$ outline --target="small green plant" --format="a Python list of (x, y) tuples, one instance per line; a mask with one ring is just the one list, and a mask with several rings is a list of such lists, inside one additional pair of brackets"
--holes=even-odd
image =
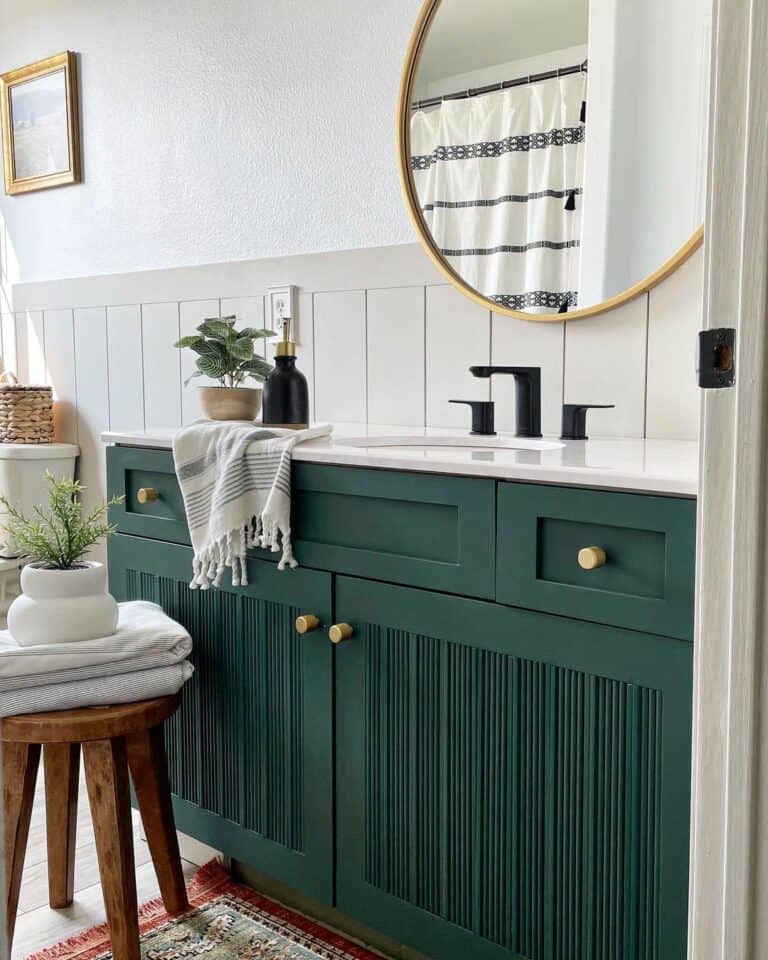
[(197, 354), (197, 369), (185, 383), (199, 376), (205, 376), (219, 381), (221, 386), (236, 387), (241, 385), (247, 377), (261, 382), (273, 368), (270, 364), (255, 354), (255, 345), (258, 340), (275, 336), (273, 331), (250, 327), (236, 328), (237, 319), (234, 315), (225, 317), (205, 319), (197, 328), (198, 333), (181, 338), (174, 346), (183, 349), (188, 348)]
[(125, 497), (114, 497), (108, 502), (103, 502), (84, 517), (81, 495), (87, 488), (78, 481), (65, 478), (58, 480), (49, 472), (45, 473), (50, 486), (48, 510), (36, 505), (33, 517), (27, 517), (4, 496), (0, 493), (0, 507), (6, 514), (2, 527), (19, 553), (28, 557), (39, 566), (48, 569), (71, 570), (82, 566), (82, 559), (96, 541), (115, 532), (116, 527), (107, 521), (108, 506), (120, 504)]

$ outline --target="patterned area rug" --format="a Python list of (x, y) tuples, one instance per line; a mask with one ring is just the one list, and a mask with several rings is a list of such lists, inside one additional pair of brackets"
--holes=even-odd
[[(159, 900), (148, 902), (140, 910), (142, 960), (192, 960), (201, 956), (209, 960), (359, 960), (382, 960), (379, 956), (309, 919), (233, 881), (221, 865), (215, 861), (201, 869), (188, 884), (191, 911), (179, 917), (169, 917)], [(31, 956), (26, 960), (112, 960), (108, 930), (102, 925)]]

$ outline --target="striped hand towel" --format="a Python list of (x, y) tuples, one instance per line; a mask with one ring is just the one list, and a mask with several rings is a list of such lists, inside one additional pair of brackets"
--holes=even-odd
[(298, 566), (292, 554), (290, 522), (291, 470), (291, 452), (296, 443), (330, 434), (331, 428), (326, 425), (298, 431), (263, 428), (252, 423), (201, 421), (181, 430), (174, 438), (173, 449), (176, 471), (183, 496), (194, 553), (192, 589), (219, 586), (225, 568), (231, 568), (233, 586), (247, 585), (246, 554), (249, 546), (258, 546), (282, 553), (279, 569)]
[(187, 660), (178, 663), (158, 668), (61, 683), (53, 683), (32, 688), (7, 691), (0, 693), (0, 718), (23, 714), (130, 703), (175, 694), (193, 674), (194, 668)]
[(132, 672), (176, 664), (186, 659), (192, 648), (192, 641), (186, 629), (166, 615), (157, 604), (144, 601), (119, 603), (119, 617), (117, 631), (108, 637), (85, 641), (21, 646), (12, 638), (7, 630), (0, 631), (0, 691), (100, 676), (108, 677), (128, 671)]

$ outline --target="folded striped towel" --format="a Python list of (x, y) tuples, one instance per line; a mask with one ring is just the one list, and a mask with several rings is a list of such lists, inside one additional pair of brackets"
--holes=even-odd
[(298, 566), (292, 554), (290, 521), (291, 473), (291, 450), (300, 442), (327, 435), (332, 431), (327, 425), (297, 431), (264, 428), (249, 422), (221, 422), (201, 421), (183, 429), (173, 437), (173, 451), (176, 470), (183, 497), (194, 552), (192, 588), (219, 586), (225, 568), (231, 568), (233, 586), (247, 585), (246, 556), (248, 547), (258, 546), (282, 553), (278, 569)]
[(132, 601), (119, 604), (119, 618), (116, 632), (108, 637), (85, 641), (21, 646), (14, 641), (7, 630), (0, 631), (0, 691), (63, 682), (70, 679), (85, 680), (95, 677), (111, 677), (127, 670), (133, 672), (177, 664), (187, 658), (192, 648), (192, 640), (184, 627), (166, 615), (159, 605), (145, 601)]
[(62, 683), (56, 683), (25, 689), (12, 690), (0, 693), (0, 717), (92, 706), (105, 706), (133, 702), (176, 694), (195, 671), (188, 661), (181, 662), (152, 669)]

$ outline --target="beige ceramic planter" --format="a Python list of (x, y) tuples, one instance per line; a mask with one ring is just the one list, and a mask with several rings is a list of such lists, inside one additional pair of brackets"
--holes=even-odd
[(261, 388), (229, 387), (215, 387), (206, 386), (198, 388), (200, 397), (201, 407), (204, 415), (207, 419), (223, 421), (254, 421), (260, 412), (262, 393)]

